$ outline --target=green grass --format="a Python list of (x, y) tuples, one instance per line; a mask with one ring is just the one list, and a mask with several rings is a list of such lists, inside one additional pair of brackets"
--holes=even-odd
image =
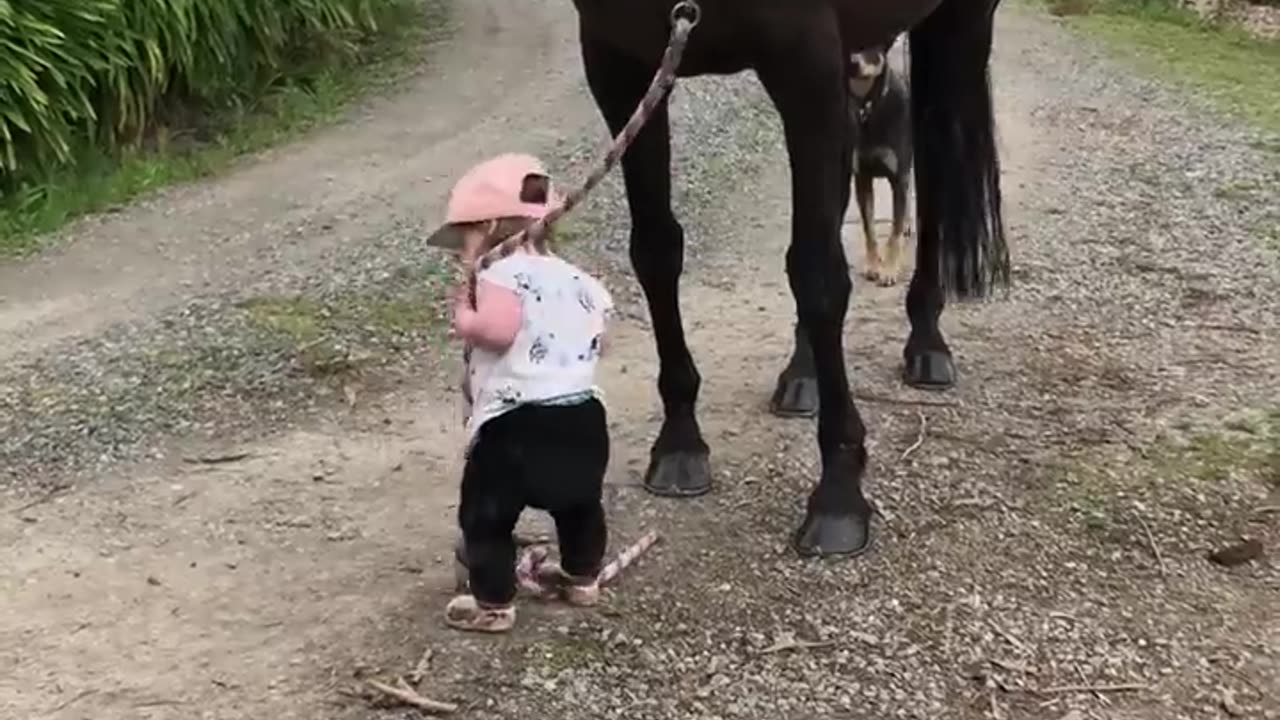
[[(1150, 74), (1176, 81), (1224, 110), (1245, 120), (1267, 133), (1280, 135), (1280, 42), (1259, 39), (1230, 24), (1203, 19), (1167, 0), (1047, 0), (1048, 11), (1065, 19), (1069, 25), (1102, 39), (1112, 51)], [(1262, 146), (1280, 153), (1280, 140), (1267, 140)]]
[(1225, 201), (1238, 203), (1259, 209), (1256, 217), (1249, 221), (1249, 233), (1265, 246), (1280, 252), (1280, 206), (1275, 202), (1276, 188), (1280, 186), (1280, 164), (1276, 169), (1271, 171), (1261, 180), (1236, 181), (1214, 189), (1214, 196)]
[(359, 97), (396, 82), (417, 62), (424, 44), (447, 31), (447, 0), (400, 0), (388, 4), (378, 20), (380, 30), (374, 40), (362, 48), (354, 65), (340, 66), (331, 63), (302, 68), (280, 81), (252, 106), (228, 109), (209, 117), (177, 119), (156, 133), (141, 148), (114, 154), (86, 146), (75, 150), (76, 164), (53, 172), (17, 192), (0, 197), (0, 257), (19, 256), (39, 250), (42, 235), (56, 230), (79, 216), (115, 208), (152, 190), (218, 173), (243, 155), (289, 140), (336, 119)]
[(442, 342), (447, 324), (446, 305), (442, 299), (452, 286), (451, 270), (444, 264), (432, 261), (419, 268), (404, 268), (377, 290), (351, 291), (321, 297), (302, 295), (253, 297), (239, 304), (241, 310), (265, 347), (275, 348), (291, 356), (298, 367), (313, 378), (337, 375), (356, 369), (370, 361), (382, 361), (404, 352), (416, 350), (425, 340), (429, 345)]
[(1127, 514), (1135, 502), (1152, 504), (1193, 517), (1208, 515), (1229, 517), (1252, 512), (1248, 502), (1240, 506), (1241, 495), (1273, 495), (1280, 492), (1280, 408), (1249, 413), (1247, 417), (1225, 422), (1218, 428), (1196, 430), (1180, 440), (1162, 440), (1142, 449), (1141, 454), (1123, 461), (1099, 460), (1081, 456), (1069, 464), (1052, 497), (1057, 506), (1069, 507), (1085, 529), (1106, 534), (1124, 530), (1132, 525)]

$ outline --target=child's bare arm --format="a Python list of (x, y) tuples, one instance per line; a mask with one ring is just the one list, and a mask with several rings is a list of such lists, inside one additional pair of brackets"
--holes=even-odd
[(480, 347), (497, 352), (505, 351), (513, 344), (521, 326), (523, 311), (520, 299), (513, 291), (482, 280), (476, 286), (476, 307), (472, 308), (466, 301), (466, 293), (462, 292), (455, 304), (454, 327), (458, 335)]

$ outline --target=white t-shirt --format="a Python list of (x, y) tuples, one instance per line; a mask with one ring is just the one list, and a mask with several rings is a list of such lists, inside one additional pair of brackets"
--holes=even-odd
[(600, 397), (595, 381), (595, 370), (608, 317), (613, 307), (611, 295), (597, 279), (559, 257), (518, 251), (494, 263), (478, 275), (477, 282), (487, 282), (511, 290), (521, 299), (523, 321), (512, 345), (501, 355), (477, 346), (471, 350), (467, 379), (472, 401), (467, 422), (468, 450), (482, 424), (521, 405), (557, 403), (581, 397)]

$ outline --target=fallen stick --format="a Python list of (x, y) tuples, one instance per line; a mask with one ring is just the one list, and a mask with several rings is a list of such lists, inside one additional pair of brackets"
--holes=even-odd
[(1167, 568), (1162, 554), (1157, 544), (1147, 523), (1140, 513), (1135, 511), (1134, 515), (1142, 527), (1151, 550), (1158, 564), (1160, 574), (1162, 578), (1167, 578)]
[(1039, 689), (1034, 692), (1041, 694), (1100, 693), (1134, 692), (1147, 689), (1149, 685), (1141, 684), (1117, 684), (1113, 685), (1067, 685)]
[(896, 398), (864, 392), (855, 392), (853, 397), (857, 400), (873, 403), (889, 404), (909, 406), (950, 408), (957, 408), (961, 407), (957, 402), (904, 398)]
[(404, 704), (432, 714), (447, 714), (456, 712), (459, 707), (455, 704), (433, 700), (422, 696), (407, 685), (402, 678), (398, 678), (399, 687), (394, 687), (373, 679), (366, 679), (366, 684), (373, 689)]
[(430, 669), (430, 665), (434, 655), (434, 650), (428, 646), (423, 652), (415, 666), (414, 670), (409, 674), (409, 679), (412, 686), (417, 686), (422, 680)]
[(659, 537), (656, 531), (650, 530), (643, 535), (636, 542), (621, 551), (617, 557), (603, 568), (598, 576), (598, 582), (602, 585), (606, 584), (618, 576), (624, 569), (630, 565), (641, 555), (649, 549), (658, 541)]
[(1012, 661), (1004, 660), (997, 658), (989, 658), (989, 664), (1006, 671), (1020, 673), (1030, 675), (1036, 675), (1035, 669), (1027, 665)]
[(50, 489), (39, 497), (13, 510), (13, 514), (19, 514), (38, 506), (51, 501), (59, 497), (69, 491), (73, 487), (69, 484), (63, 484)]
[[(549, 547), (544, 544), (529, 544), (520, 555), (515, 566), (517, 585), (535, 596), (545, 596), (548, 589), (539, 582), (538, 573), (539, 569), (549, 558)], [(599, 584), (604, 585), (616, 579), (621, 572), (652, 547), (659, 539), (659, 533), (651, 530), (642, 535), (636, 542), (625, 548), (611, 561), (603, 567), (597, 577)], [(464, 563), (459, 550), (455, 547), (455, 574), (456, 586), (459, 592), (466, 592), (469, 584), (468, 570)]]
[(190, 457), (183, 458), (183, 461), (189, 464), (196, 464), (213, 465), (237, 462), (252, 457), (251, 453), (247, 452), (228, 453), (230, 454)]
[(994, 632), (1019, 650), (1026, 652), (1028, 649), (1026, 645), (1021, 641), (1008, 632), (1004, 630), (1000, 627), (993, 624), (991, 627)]
[(810, 641), (791, 639), (786, 639), (778, 641), (771, 645), (759, 651), (758, 655), (766, 655), (795, 650), (802, 650), (821, 649), (831, 647), (835, 645), (835, 641)]
[(904, 461), (924, 444), (927, 427), (927, 420), (923, 411), (917, 410), (917, 414), (919, 418), (919, 428), (918, 435), (914, 443), (903, 451), (900, 457), (899, 462)]
[[(597, 576), (598, 584), (604, 585), (615, 579), (626, 568), (658, 541), (659, 537), (657, 532), (651, 530), (642, 535), (636, 542), (625, 548), (611, 561), (603, 567)], [(517, 562), (516, 575), (520, 586), (536, 594), (541, 594), (546, 588), (542, 587), (537, 577), (538, 569), (547, 559), (549, 552), (547, 546), (533, 546), (526, 549)]]

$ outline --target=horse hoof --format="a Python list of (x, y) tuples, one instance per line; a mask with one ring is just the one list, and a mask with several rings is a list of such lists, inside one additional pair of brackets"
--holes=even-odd
[(911, 387), (928, 390), (944, 390), (955, 386), (957, 372), (955, 364), (949, 353), (938, 351), (925, 351), (917, 354), (909, 354), (906, 358), (904, 369), (904, 382)]
[(809, 513), (793, 538), (793, 547), (801, 557), (835, 557), (852, 558), (861, 555), (871, 547), (870, 521), (871, 513), (867, 511), (837, 514), (821, 513)]
[(780, 378), (771, 402), (771, 412), (780, 417), (812, 417), (817, 414), (819, 406), (818, 380), (814, 377), (785, 377)]
[(702, 495), (711, 490), (711, 473), (709, 455), (706, 451), (678, 451), (654, 456), (646, 473), (643, 484), (645, 489), (655, 495), (667, 497), (692, 497)]

